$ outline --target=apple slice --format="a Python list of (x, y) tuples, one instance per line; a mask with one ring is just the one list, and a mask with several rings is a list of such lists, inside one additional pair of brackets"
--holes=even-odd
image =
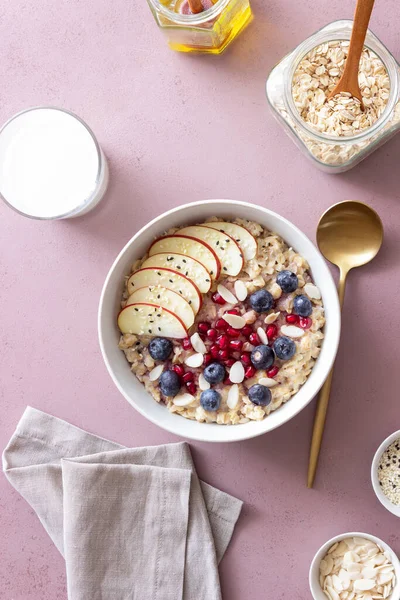
[(161, 253), (159, 254), (155, 254), (148, 258), (141, 266), (141, 268), (154, 267), (169, 268), (180, 272), (193, 281), (197, 286), (201, 293), (205, 294), (210, 290), (211, 284), (211, 275), (203, 265), (197, 260), (187, 255), (176, 253)]
[(126, 306), (119, 314), (118, 319), (118, 326), (123, 334), (149, 335), (180, 339), (187, 337), (188, 333), (183, 321), (176, 315), (167, 309), (148, 303), (138, 303)]
[(194, 322), (194, 313), (187, 301), (179, 294), (171, 290), (161, 286), (150, 286), (137, 289), (128, 299), (127, 305), (141, 303), (149, 303), (166, 309), (179, 316), (186, 328), (190, 328)]
[(196, 285), (189, 279), (185, 276), (171, 269), (161, 268), (142, 268), (131, 275), (127, 285), (129, 295), (133, 294), (138, 288), (153, 286), (162, 286), (178, 293), (189, 303), (195, 316), (197, 314), (202, 304), (202, 296)]
[(203, 224), (210, 227), (226, 233), (234, 239), (242, 251), (243, 255), (246, 260), (249, 260), (255, 257), (257, 253), (257, 242), (253, 235), (244, 227), (234, 223), (228, 222), (221, 222), (217, 221)]
[(208, 244), (215, 252), (220, 260), (222, 267), (222, 272), (226, 275), (230, 275), (234, 276), (239, 274), (243, 266), (243, 255), (239, 246), (233, 238), (229, 234), (223, 233), (206, 225), (198, 225), (183, 228), (177, 232), (180, 235), (187, 235), (200, 240)]
[(210, 274), (212, 279), (218, 279), (221, 269), (221, 264), (215, 252), (205, 243), (198, 239), (192, 237), (174, 234), (157, 239), (150, 247), (149, 254), (151, 256), (158, 253), (166, 253), (173, 252), (185, 255), (195, 259), (202, 263)]

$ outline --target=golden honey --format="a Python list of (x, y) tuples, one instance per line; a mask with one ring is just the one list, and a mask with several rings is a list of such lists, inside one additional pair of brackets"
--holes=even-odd
[(157, 23), (166, 36), (169, 46), (175, 51), (220, 54), (233, 41), (252, 19), (251, 7), (248, 0), (202, 0), (205, 11), (197, 14), (192, 14), (187, 0), (147, 0)]

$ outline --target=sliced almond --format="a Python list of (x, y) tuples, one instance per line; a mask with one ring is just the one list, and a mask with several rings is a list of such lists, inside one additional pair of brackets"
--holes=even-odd
[(333, 565), (333, 559), (328, 555), (324, 558), (326, 559), (321, 560), (320, 567), (320, 572), (324, 575), (330, 575), (328, 574), (332, 571)]
[(306, 283), (303, 289), (304, 291), (310, 299), (315, 299), (320, 300), (321, 298), (321, 293), (318, 287), (311, 283)]
[(248, 292), (247, 288), (243, 281), (239, 280), (237, 280), (234, 285), (235, 292), (237, 297), (239, 301), (243, 301), (247, 298)]
[(188, 356), (184, 361), (186, 365), (192, 368), (196, 368), (201, 366), (203, 363), (203, 354), (199, 353), (198, 353)]
[(391, 573), (383, 573), (381, 572), (378, 576), (377, 580), (379, 585), (384, 585), (388, 583), (392, 580), (393, 576), (393, 574)]
[(282, 334), (287, 336), (291, 338), (299, 338), (303, 336), (305, 332), (302, 328), (297, 327), (293, 325), (282, 325), (281, 330)]
[(268, 337), (265, 331), (262, 327), (258, 327), (257, 329), (257, 333), (262, 344), (268, 344)]
[(153, 368), (151, 372), (149, 374), (149, 379), (150, 381), (154, 381), (158, 380), (162, 373), (164, 369), (164, 365), (162, 364), (160, 364)]
[(194, 350), (198, 353), (205, 354), (207, 350), (205, 345), (198, 332), (195, 332), (190, 338), (191, 343)]
[(326, 591), (327, 591), (329, 595), (332, 600), (340, 600), (340, 598), (338, 594), (333, 587), (329, 586), (328, 585)]
[(237, 299), (224, 285), (220, 284), (219, 284), (217, 288), (217, 291), (223, 299), (227, 302), (231, 304), (237, 304), (238, 300)]
[(195, 399), (196, 398), (192, 395), (188, 393), (184, 393), (174, 397), (173, 402), (174, 405), (177, 406), (182, 407), (190, 405)]
[(223, 319), (232, 327), (235, 329), (241, 329), (245, 326), (246, 322), (244, 318), (241, 316), (227, 313), (223, 315)]
[(240, 361), (236, 361), (232, 366), (229, 372), (229, 378), (234, 384), (240, 383), (244, 380), (245, 374), (244, 368), (242, 362)]
[(333, 586), (335, 590), (339, 593), (343, 591), (343, 586), (341, 581), (337, 575), (333, 574), (332, 577)]
[(200, 373), (198, 381), (199, 387), (202, 391), (204, 391), (210, 389), (210, 383), (205, 380), (203, 373)]
[(274, 313), (270, 313), (264, 320), (264, 323), (267, 324), (271, 324), (275, 322), (279, 316), (280, 314), (280, 312), (272, 312)]
[(236, 383), (230, 387), (227, 398), (227, 403), (228, 407), (232, 410), (235, 409), (239, 401), (239, 387)]
[(373, 579), (359, 579), (355, 581), (354, 582), (354, 590), (363, 591), (367, 591), (372, 589), (375, 587), (376, 583)]
[(264, 385), (266, 387), (271, 388), (277, 385), (278, 383), (275, 379), (266, 377), (262, 377), (258, 382), (260, 385)]

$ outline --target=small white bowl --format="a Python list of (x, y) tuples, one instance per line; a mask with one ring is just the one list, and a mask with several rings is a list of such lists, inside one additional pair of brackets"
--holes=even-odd
[[(340, 311), (336, 287), (328, 267), (320, 253), (307, 237), (289, 221), (275, 213), (260, 206), (232, 200), (209, 200), (184, 205), (162, 214), (139, 231), (124, 247), (114, 262), (108, 274), (101, 294), (98, 319), (98, 328), (101, 351), (108, 370), (115, 384), (131, 405), (150, 421), (174, 434), (195, 440), (215, 442), (231, 442), (255, 437), (277, 428), (292, 418), (307, 406), (322, 386), (333, 364), (337, 351), (340, 334)], [(132, 263), (144, 254), (153, 240), (172, 227), (201, 222), (212, 216), (218, 216), (228, 219), (239, 217), (257, 222), (275, 232), (308, 261), (315, 282), (321, 291), (326, 320), (324, 331), (325, 336), (319, 356), (307, 381), (292, 398), (262, 421), (252, 421), (245, 424), (227, 426), (197, 422), (169, 412), (163, 403), (156, 403), (133, 374), (123, 352), (118, 347), (120, 334), (116, 325), (125, 276), (129, 274)]]
[(350, 537), (360, 537), (371, 541), (379, 545), (383, 550), (388, 552), (395, 570), (396, 583), (391, 594), (387, 600), (399, 600), (400, 594), (400, 562), (398, 558), (391, 548), (386, 543), (376, 536), (369, 534), (357, 532), (349, 532), (334, 537), (325, 543), (317, 552), (311, 564), (309, 574), (309, 585), (314, 600), (328, 600), (320, 585), (319, 580), (319, 568), (321, 560), (322, 560), (331, 546), (337, 542)]
[(388, 499), (382, 491), (378, 478), (378, 467), (382, 455), (385, 451), (396, 439), (400, 439), (400, 430), (398, 430), (383, 441), (376, 452), (373, 459), (371, 469), (371, 480), (374, 491), (378, 499), (385, 508), (393, 514), (400, 518), (400, 506), (397, 506)]

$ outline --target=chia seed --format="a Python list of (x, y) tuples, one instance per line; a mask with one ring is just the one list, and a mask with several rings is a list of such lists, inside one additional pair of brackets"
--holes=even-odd
[(378, 472), (378, 478), (382, 491), (389, 501), (396, 505), (400, 505), (400, 454), (400, 440), (397, 440), (391, 444), (381, 456)]

